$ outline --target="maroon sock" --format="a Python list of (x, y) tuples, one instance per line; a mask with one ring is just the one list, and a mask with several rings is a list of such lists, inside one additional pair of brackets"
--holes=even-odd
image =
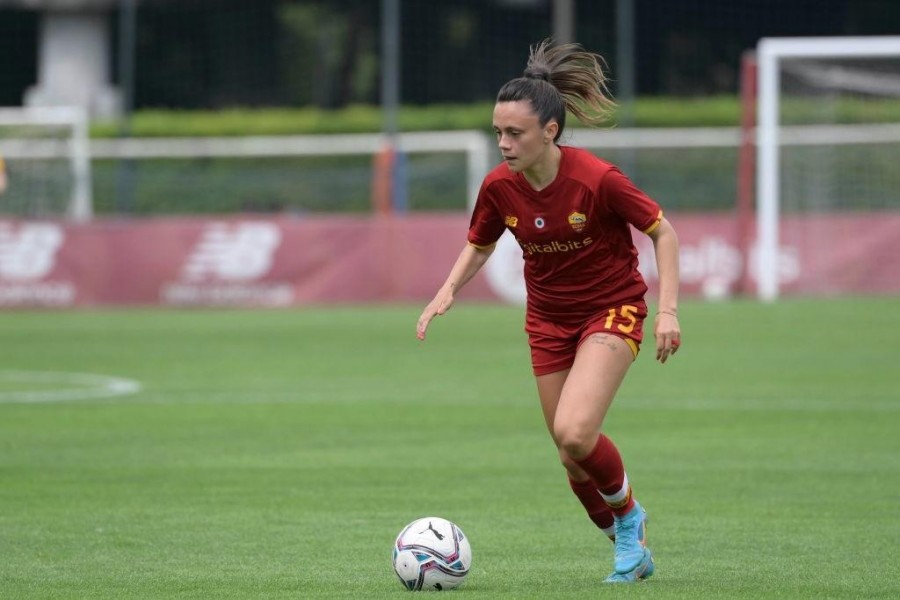
[(575, 461), (596, 483), (600, 493), (612, 512), (616, 515), (621, 516), (628, 513), (634, 505), (623, 462), (617, 448), (609, 438), (601, 433), (592, 451), (585, 457)]
[(589, 517), (599, 529), (603, 531), (605, 535), (610, 537), (614, 536), (614, 521), (612, 513), (600, 494), (595, 483), (591, 480), (580, 482), (576, 481), (569, 477), (569, 485), (584, 507)]

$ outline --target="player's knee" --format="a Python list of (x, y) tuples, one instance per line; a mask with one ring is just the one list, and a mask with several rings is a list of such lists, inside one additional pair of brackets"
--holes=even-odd
[(573, 458), (564, 450), (560, 448), (559, 453), (560, 462), (569, 474), (574, 475), (578, 475), (582, 472), (580, 468)]
[[(591, 451), (596, 441), (597, 433), (584, 428), (565, 426), (557, 426), (554, 432), (562, 455), (566, 455), (569, 460), (577, 460), (586, 457)], [(567, 464), (563, 462), (564, 466)]]

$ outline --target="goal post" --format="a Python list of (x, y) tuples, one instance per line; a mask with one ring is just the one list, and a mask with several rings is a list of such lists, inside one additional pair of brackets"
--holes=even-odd
[[(783, 163), (782, 151), (789, 144), (834, 148), (840, 145), (886, 144), (894, 151), (900, 148), (899, 123), (890, 118), (865, 125), (842, 124), (838, 108), (830, 111), (835, 124), (823, 123), (820, 118), (811, 124), (783, 123), (783, 113), (785, 108), (783, 82), (786, 64), (803, 60), (813, 63), (819, 62), (818, 74), (814, 69), (806, 73), (805, 80), (808, 87), (819, 87), (819, 95), (809, 89), (796, 93), (798, 97), (810, 98), (810, 103), (825, 104), (846, 93), (868, 98), (876, 97), (900, 99), (900, 35), (861, 37), (763, 38), (757, 46), (758, 84), (757, 121), (757, 247), (756, 268), (759, 299), (769, 302), (776, 300), (780, 293), (780, 231), (785, 183), (782, 179)], [(875, 59), (894, 60), (889, 69), (859, 70), (859, 63)], [(825, 61), (838, 61), (840, 68), (821, 68)], [(819, 163), (818, 178), (832, 176)], [(842, 157), (832, 158), (839, 165)], [(879, 161), (890, 166), (891, 160)]]
[(0, 154), (7, 165), (9, 182), (4, 200), (0, 204), (0, 212), (19, 217), (62, 217), (77, 221), (88, 221), (92, 216), (91, 154), (89, 136), (89, 120), (86, 111), (77, 107), (1, 107), (0, 112)]

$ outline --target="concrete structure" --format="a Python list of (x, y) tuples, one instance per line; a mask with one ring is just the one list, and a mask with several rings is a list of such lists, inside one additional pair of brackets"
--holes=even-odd
[(119, 3), (115, 0), (0, 0), (0, 7), (29, 9), (41, 12), (38, 57), (38, 84), (26, 91), (23, 101), (26, 106), (77, 106), (86, 109), (91, 117), (110, 118), (120, 115), (122, 105), (121, 95), (112, 83), (112, 50), (111, 13)]

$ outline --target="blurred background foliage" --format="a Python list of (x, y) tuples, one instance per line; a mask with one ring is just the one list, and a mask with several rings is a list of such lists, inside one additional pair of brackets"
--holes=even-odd
[[(130, 120), (132, 135), (144, 137), (180, 136), (232, 136), (302, 134), (372, 133), (382, 130), (383, 114), (377, 106), (353, 105), (337, 109), (306, 108), (251, 108), (216, 110), (170, 110), (150, 109), (137, 111)], [(731, 127), (739, 125), (741, 112), (740, 102), (736, 96), (713, 96), (709, 97), (657, 97), (637, 98), (632, 109), (632, 125), (638, 127)], [(401, 132), (473, 129), (491, 133), (492, 101), (468, 104), (405, 105), (399, 110), (398, 125)], [(795, 106), (784, 105), (784, 123), (871, 123), (900, 121), (900, 100), (889, 99), (863, 102), (847, 99), (835, 106), (829, 105), (827, 114), (819, 114), (806, 103)], [(90, 128), (94, 137), (116, 137), (120, 132), (119, 122), (97, 122)], [(609, 126), (619, 126), (617, 113), (612, 113)], [(572, 115), (567, 122), (569, 127), (579, 126)]]
[[(273, 107), (314, 107), (325, 110), (350, 106), (379, 104), (381, 2), (372, 0), (138, 0), (134, 108), (192, 110)], [(631, 0), (634, 11), (630, 57), (634, 64), (635, 97), (705, 97), (737, 94), (740, 56), (765, 36), (878, 35), (900, 32), (900, 3), (892, 0), (758, 0), (751, 2), (711, 2), (707, 0)], [(553, 3), (549, 0), (402, 0), (401, 5), (401, 102), (408, 105), (450, 105), (490, 102), (502, 82), (521, 73), (529, 45), (553, 34)], [(20, 0), (0, 0), (0, 53), (7, 58), (0, 70), (0, 105), (20, 105), (24, 91), (37, 81), (39, 14)], [(573, 39), (605, 57), (612, 77), (611, 90), (615, 95), (624, 76), (620, 48), (616, 17), (621, 0), (574, 0)], [(118, 10), (108, 13), (114, 48), (118, 42)]]
[[(126, 120), (92, 123), (93, 138), (134, 137), (233, 136), (380, 132), (384, 126), (381, 99), (381, 1), (367, 0), (137, 0), (133, 114)], [(876, 35), (900, 33), (900, 3), (896, 0), (757, 0), (753, 2), (712, 2), (708, 0), (571, 0), (575, 9), (572, 38), (605, 57), (612, 92), (623, 104), (608, 125), (622, 127), (737, 127), (741, 118), (739, 87), (741, 57), (763, 37)], [(401, 0), (399, 131), (472, 129), (490, 133), (493, 98), (502, 83), (522, 73), (530, 45), (554, 33), (552, 0)], [(93, 159), (93, 198), (96, 213), (133, 215), (256, 212), (371, 211), (372, 156), (251, 158), (237, 157), (123, 160)], [(651, 149), (629, 154), (613, 149), (593, 149), (608, 160), (620, 161), (635, 180), (669, 208), (683, 210), (732, 210), (735, 205), (738, 148)], [(0, 54), (7, 58), (0, 67), (0, 105), (18, 105), (38, 79), (40, 20), (35, 4), (20, 0), (0, 0)], [(409, 208), (413, 210), (462, 210), (467, 204), (466, 157), (460, 153), (409, 156)], [(900, 122), (900, 103), (893, 99), (862, 103), (851, 100), (829, 102), (821, 115), (807, 103), (784, 106), (784, 123)], [(116, 64), (121, 33), (117, 1), (108, 13), (112, 62)], [(629, 42), (624, 45), (617, 12), (627, 2), (635, 12)], [(633, 98), (620, 96), (626, 78), (633, 83)], [(11, 162), (9, 168), (22, 188), (22, 167)], [(112, 68), (115, 85), (122, 75)]]

